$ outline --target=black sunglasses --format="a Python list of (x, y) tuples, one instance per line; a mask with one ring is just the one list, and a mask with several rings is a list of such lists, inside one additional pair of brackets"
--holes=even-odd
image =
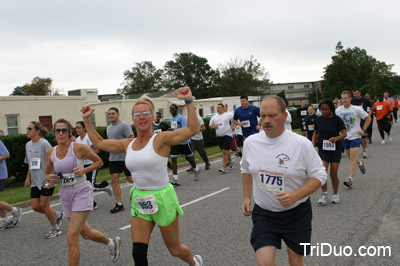
[(63, 129), (55, 129), (56, 134), (57, 133), (60, 133), (61, 132), (65, 134), (66, 133), (70, 131), (66, 128), (61, 128)]

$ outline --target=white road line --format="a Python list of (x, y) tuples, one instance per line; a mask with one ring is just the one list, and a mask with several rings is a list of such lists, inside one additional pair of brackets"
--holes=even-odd
[[(188, 206), (194, 203), (198, 202), (207, 198), (215, 195), (230, 189), (230, 187), (228, 187), (223, 189), (222, 189), (218, 191), (212, 193), (204, 196), (192, 201), (186, 203), (182, 205), (181, 204), (181, 208)], [(129, 225), (119, 228), (119, 230), (125, 230), (130, 228), (131, 226), (132, 225)]]
[[(35, 212), (32, 210), (30, 210), (22, 213), (23, 215)], [(54, 207), (60, 205), (61, 205), (60, 201), (59, 203), (51, 204), (50, 207)], [(124, 187), (132, 186), (132, 184), (130, 183), (127, 184), (120, 187), (122, 188), (126, 188)], [(103, 191), (97, 191), (99, 192), (95, 192), (94, 195), (100, 194), (103, 193), (107, 193)], [(212, 162), (210, 163), (218, 162), (222, 161), (222, 159), (218, 159), (220, 160), (215, 160)], [(180, 173), (186, 171), (186, 169), (182, 169), (177, 172)], [(205, 165), (204, 163), (200, 165), (197, 166), (199, 166)], [(185, 206), (180, 206), (183, 207)], [(171, 175), (170, 173), (169, 175)], [(228, 187), (227, 189), (229, 189)]]

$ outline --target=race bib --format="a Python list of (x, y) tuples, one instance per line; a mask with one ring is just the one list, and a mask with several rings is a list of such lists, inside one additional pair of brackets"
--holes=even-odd
[(153, 133), (157, 134), (162, 132), (162, 130), (161, 129), (157, 129), (153, 131), (155, 132)]
[(370, 107), (367, 107), (367, 111), (369, 114), (370, 110)]
[(323, 140), (323, 145), (322, 149), (328, 151), (335, 151), (336, 149), (336, 143), (333, 143), (328, 140)]
[(261, 188), (268, 191), (277, 192), (282, 192), (284, 189), (284, 173), (280, 172), (273, 172), (260, 168), (259, 167), (258, 175), (258, 179), (260, 188)]
[(60, 185), (63, 186), (71, 186), (77, 184), (77, 179), (74, 174), (67, 174), (63, 175), (63, 178), (60, 178)]
[(32, 158), (30, 159), (29, 168), (32, 170), (40, 169), (40, 165), (41, 159), (39, 158)]
[(157, 212), (158, 210), (158, 206), (155, 199), (154, 195), (149, 195), (151, 196), (143, 197), (137, 197), (136, 196), (135, 201), (139, 209), (139, 212), (142, 214), (153, 214)]
[(306, 110), (302, 110), (304, 111), (301, 111), (301, 116), (306, 116), (307, 115), (307, 111)]
[(250, 121), (249, 120), (245, 120), (244, 122), (243, 120), (243, 127), (245, 128), (250, 127)]
[(217, 124), (219, 128), (223, 127), (224, 125), (224, 123), (219, 123)]
[(309, 131), (313, 131), (314, 129), (314, 125), (308, 125), (308, 129)]
[(171, 124), (171, 128), (173, 129), (177, 129), (178, 127), (177, 121), (172, 121)]
[(379, 106), (377, 106), (377, 110), (382, 110), (383, 106), (381, 105)]

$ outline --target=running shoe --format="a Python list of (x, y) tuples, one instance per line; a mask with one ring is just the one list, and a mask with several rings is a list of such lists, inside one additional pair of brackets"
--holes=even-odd
[(196, 263), (196, 266), (202, 266), (203, 264), (203, 260), (201, 256), (200, 255), (196, 255), (193, 257)]
[(108, 186), (104, 188), (104, 190), (109, 196), (113, 196), (113, 190), (111, 186), (109, 184)]
[(174, 186), (180, 186), (180, 184), (178, 180), (174, 180), (169, 182)]
[(114, 245), (114, 249), (110, 250), (110, 253), (111, 261), (114, 262), (118, 261), (120, 254), (120, 249), (121, 241), (120, 237), (115, 237), (115, 239), (113, 239)]
[(328, 194), (326, 193), (322, 193), (319, 199), (318, 200), (318, 204), (322, 206), (325, 205), (326, 205), (328, 198)]
[(48, 239), (56, 237), (62, 234), (62, 231), (59, 229), (51, 229), (48, 234), (45, 235), (45, 239)]
[(383, 145), (385, 144), (385, 140), (383, 139), (381, 142), (382, 146)]
[(93, 210), (97, 209), (98, 207), (98, 206), (97, 202), (93, 201)]
[(194, 172), (194, 168), (192, 167), (190, 168), (189, 168), (185, 171), (188, 172)]
[(234, 168), (234, 160), (231, 160), (228, 164), (230, 170), (233, 170)]
[(389, 142), (392, 142), (392, 137), (393, 136), (389, 135)]
[(361, 159), (360, 161), (361, 165), (360, 163), (358, 166), (362, 174), (365, 174), (366, 173), (364, 160)]
[(340, 198), (338, 193), (333, 193), (332, 196), (332, 203), (334, 204), (338, 204), (340, 202)]
[(219, 172), (224, 173), (226, 173), (226, 168), (224, 166), (220, 168), (219, 171)]
[(206, 170), (210, 170), (210, 164), (206, 164), (205, 169)]
[(198, 168), (196, 172), (196, 170), (194, 170), (194, 181), (198, 181), (199, 179), (200, 168), (199, 170)]
[(22, 215), (22, 209), (19, 207), (14, 207), (17, 209), (15, 213), (12, 213), (12, 221), (14, 226), (15, 226), (21, 221)]
[(372, 144), (372, 139), (369, 139), (369, 144)]
[(238, 157), (242, 157), (242, 152), (240, 151), (236, 153), (235, 156)]
[(352, 179), (350, 178), (349, 177), (347, 181), (344, 181), (344, 185), (350, 188), (352, 188)]
[(115, 213), (120, 212), (125, 210), (124, 206), (122, 205), (124, 204), (118, 204), (116, 203), (113, 209), (110, 210), (111, 213)]
[(368, 158), (367, 152), (365, 151), (363, 151), (363, 158)]
[(56, 224), (57, 228), (60, 228), (62, 224), (62, 221), (64, 217), (64, 213), (59, 211), (57, 211), (55, 215), (56, 219)]
[(1, 224), (0, 227), (0, 231), (6, 229), (14, 227), (14, 223), (13, 223), (12, 219), (3, 219)]

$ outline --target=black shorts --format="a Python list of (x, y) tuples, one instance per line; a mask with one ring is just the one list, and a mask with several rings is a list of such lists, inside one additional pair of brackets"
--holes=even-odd
[(54, 192), (55, 188), (56, 187), (48, 188), (50, 189), (44, 188), (43, 187), (40, 191), (38, 188), (39, 187), (31, 187), (31, 198), (40, 198), (42, 196), (52, 196)]
[(229, 150), (231, 148), (232, 138), (231, 136), (224, 136), (222, 137), (217, 137), (217, 141), (219, 146), (221, 150)]
[(243, 139), (244, 139), (242, 135), (238, 134), (236, 136), (236, 143), (237, 147), (243, 147)]
[(6, 179), (0, 179), (0, 192), (2, 192), (5, 188)]
[(312, 210), (310, 200), (310, 199), (290, 210), (281, 212), (274, 212), (263, 209), (257, 205), (255, 205), (252, 213), (253, 227), (251, 235), (251, 241), (254, 251), (256, 251), (260, 248), (268, 246), (273, 246), (281, 250), (281, 239), (285, 242), (288, 247), (298, 254), (304, 256), (309, 254), (311, 250), (310, 245), (299, 245), (302, 243), (306, 243), (311, 244), (311, 234), (312, 228), (311, 224), (312, 218)]
[(194, 155), (192, 147), (190, 143), (186, 144), (171, 146), (171, 150), (170, 154), (171, 158), (178, 158), (179, 154), (184, 158), (187, 157), (193, 157)]
[(124, 172), (125, 176), (131, 176), (131, 175), (130, 171), (126, 168), (125, 161), (109, 161), (109, 168), (110, 174), (120, 173)]
[(384, 118), (380, 120), (377, 120), (377, 124), (379, 129), (384, 131), (388, 133), (389, 131), (390, 133), (391, 125), (389, 121), (389, 119), (385, 118)]
[(321, 159), (322, 160), (329, 163), (340, 163), (341, 157), (342, 157), (342, 153), (341, 149), (337, 149), (336, 151), (325, 151), (321, 149), (319, 149), (318, 153)]
[[(86, 173), (86, 179), (93, 184), (95, 183), (97, 174), (97, 169), (96, 169), (91, 172)], [(92, 164), (87, 164), (89, 165), (84, 165), (85, 168), (90, 166)]]
[[(360, 126), (362, 130), (364, 128), (365, 120), (361, 120), (360, 122)], [(367, 138), (367, 134), (366, 136), (362, 136), (362, 138)]]

